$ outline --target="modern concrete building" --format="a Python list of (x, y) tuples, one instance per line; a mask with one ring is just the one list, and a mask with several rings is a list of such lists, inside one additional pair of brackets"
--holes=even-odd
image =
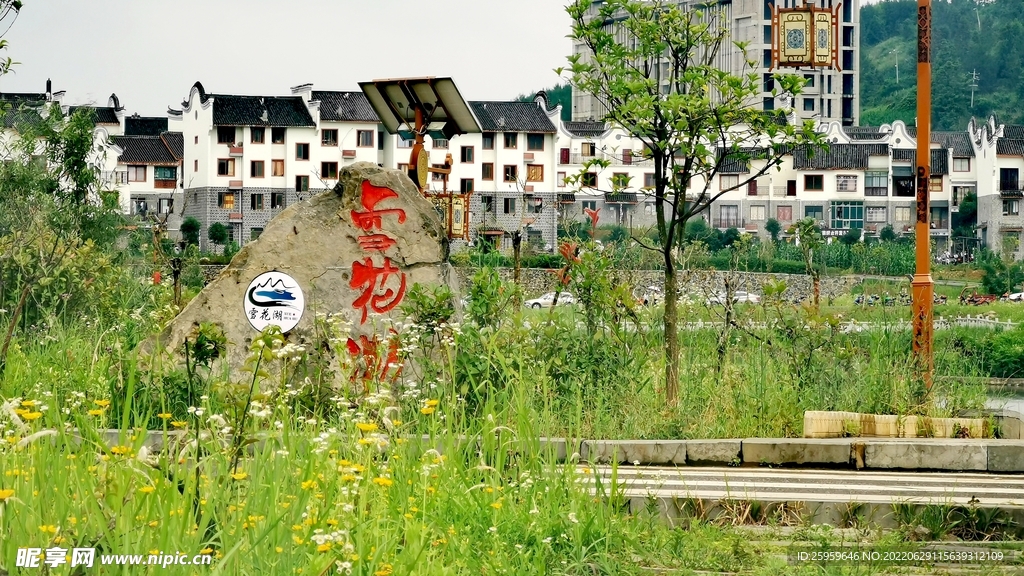
[[(800, 120), (836, 121), (845, 126), (856, 126), (859, 122), (860, 0), (845, 0), (839, 10), (839, 70), (787, 68), (771, 71), (772, 4), (784, 9), (803, 6), (803, 0), (722, 0), (709, 3), (695, 0), (680, 0), (679, 6), (692, 10), (719, 10), (731, 42), (724, 44), (716, 62), (718, 68), (737, 76), (755, 73), (761, 80), (761, 93), (750, 105), (768, 111), (792, 107)], [(576, 121), (601, 120), (607, 111), (604, 105), (593, 95), (574, 91), (572, 117)], [(803, 91), (795, 101), (781, 94), (772, 95), (775, 85), (772, 75), (775, 71), (802, 75), (806, 81)], [(581, 42), (573, 45), (573, 53), (586, 59), (590, 51)], [(838, 0), (814, 0), (813, 4), (820, 8), (831, 8), (839, 4)], [(732, 42), (747, 42), (746, 58)], [(596, 0), (591, 12), (596, 16), (604, 1)], [(664, 74), (664, 91), (670, 90), (668, 74)], [(748, 66), (747, 58), (755, 63), (754, 67)], [(626, 34), (618, 33), (623, 42)]]
[(1015, 259), (1024, 259), (1024, 238), (1024, 216), (1021, 211), (1024, 197), (1021, 175), (1024, 170), (1024, 126), (1009, 126), (999, 125), (994, 117), (990, 117), (987, 122), (979, 123), (972, 119), (967, 131), (975, 151), (978, 203), (978, 232), (982, 242), (998, 253), (1011, 247), (1005, 241), (1012, 239), (1017, 248), (1015, 254)]

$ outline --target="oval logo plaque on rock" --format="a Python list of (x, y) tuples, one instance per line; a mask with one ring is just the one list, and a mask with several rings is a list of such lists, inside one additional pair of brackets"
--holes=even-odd
[(271, 325), (277, 325), (284, 334), (297, 325), (304, 311), (304, 296), (298, 282), (288, 275), (280, 272), (273, 271), (260, 274), (250, 283), (245, 293), (244, 302), (244, 311), (249, 322), (255, 330), (260, 331)]

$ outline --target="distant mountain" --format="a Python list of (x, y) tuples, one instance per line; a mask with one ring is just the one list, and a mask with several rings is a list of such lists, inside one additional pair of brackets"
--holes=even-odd
[[(568, 84), (558, 84), (550, 88), (543, 89), (547, 96), (549, 106), (553, 107), (559, 104), (562, 104), (561, 118), (566, 121), (571, 120), (572, 100), (572, 87)], [(521, 94), (515, 98), (518, 101), (525, 102), (532, 101), (536, 97), (537, 91), (530, 94)]]
[[(969, 0), (950, 0), (933, 2), (932, 59), (932, 120), (934, 129), (964, 129), (972, 116), (983, 119), (994, 113), (1002, 124), (1024, 124), (1024, 0), (995, 0), (984, 2)], [(860, 73), (861, 125), (878, 125), (900, 119), (912, 126), (916, 116), (917, 28), (917, 4), (915, 0), (884, 0), (861, 8), (861, 68)], [(978, 73), (972, 108), (971, 101), (972, 73)], [(895, 80), (898, 61), (899, 83)]]

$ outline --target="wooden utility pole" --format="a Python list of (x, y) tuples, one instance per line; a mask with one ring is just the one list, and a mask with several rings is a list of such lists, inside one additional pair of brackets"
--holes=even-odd
[(916, 247), (916, 272), (912, 282), (913, 294), (913, 348), (926, 389), (930, 392), (933, 382), (933, 303), (934, 285), (930, 272), (931, 257), (930, 253), (929, 198), (930, 165), (931, 101), (931, 0), (918, 0), (917, 140), (916, 219), (915, 233)]

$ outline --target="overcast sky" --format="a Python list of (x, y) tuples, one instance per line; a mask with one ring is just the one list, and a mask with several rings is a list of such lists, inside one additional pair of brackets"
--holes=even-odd
[(291, 86), (312, 82), (317, 90), (358, 90), (357, 82), (383, 78), (413, 76), (452, 76), (467, 100), (501, 100), (556, 84), (559, 80), (553, 69), (566, 63), (565, 56), (570, 51), (569, 22), (562, 0), (24, 0), (23, 10), (4, 37), (10, 43), (6, 54), (19, 63), (12, 73), (0, 79), (0, 92), (43, 92), (47, 77), (53, 80), (53, 90), (66, 90), (65, 103), (105, 105), (110, 94), (115, 92), (129, 113), (164, 116), (168, 105), (178, 108), (194, 82), (200, 80), (208, 92), (261, 95), (287, 95)]

